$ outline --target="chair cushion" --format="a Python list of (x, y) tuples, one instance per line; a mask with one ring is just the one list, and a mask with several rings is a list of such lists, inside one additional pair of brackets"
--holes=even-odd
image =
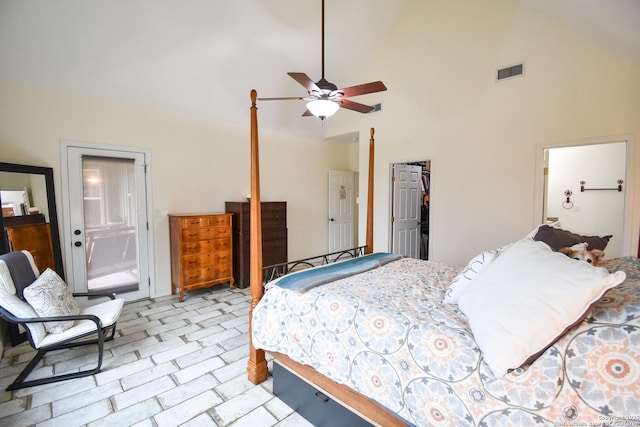
[[(108, 301), (91, 306), (82, 309), (80, 314), (91, 314), (96, 316), (100, 319), (103, 328), (114, 324), (117, 320), (123, 308), (124, 299), (120, 298)], [(96, 327), (94, 322), (89, 320), (81, 320), (76, 322), (74, 326), (61, 333), (53, 334), (49, 334), (40, 341), (36, 346), (36, 348), (51, 346), (62, 341), (94, 332), (96, 332)]]
[[(14, 277), (16, 268), (12, 265), (12, 260), (16, 260), (11, 256), (17, 252), (12, 252), (0, 255), (0, 263), (3, 267), (0, 271), (0, 290), (3, 290), (10, 294), (18, 294), (17, 286), (14, 282)], [(21, 254), (22, 258), (27, 261), (31, 270), (31, 274), (27, 271), (23, 271), (20, 280), (26, 276), (30, 276), (31, 280), (26, 283), (22, 284), (19, 293), (19, 297), (24, 300), (22, 293), (22, 289), (32, 283), (39, 274), (39, 273), (32, 255), (27, 251), (21, 251), (17, 254)]]
[[(25, 288), (23, 292), (25, 299), (40, 317), (50, 317), (70, 315), (76, 315), (80, 313), (80, 309), (73, 296), (72, 292), (63, 280), (51, 269), (47, 268), (32, 284)], [(52, 322), (47, 322), (43, 325), (48, 333), (60, 333), (70, 328), (74, 325), (75, 321), (69, 319), (68, 321)]]
[(13, 295), (15, 296), (16, 290), (12, 280), (10, 272), (5, 262), (0, 258), (0, 293), (4, 294)]
[[(0, 306), (17, 318), (37, 318), (38, 315), (29, 304), (18, 297), (8, 268), (5, 262), (0, 259)], [(29, 323), (25, 325), (29, 331), (31, 338), (34, 343), (41, 341), (46, 334), (43, 323)]]
[(24, 300), (23, 291), (26, 287), (30, 286), (36, 279), (37, 275), (37, 271), (34, 271), (35, 266), (29, 252), (25, 251), (14, 251), (1, 255), (2, 259), (6, 264), (8, 268), (18, 297)]
[(124, 298), (116, 298), (113, 300), (109, 300), (105, 302), (86, 307), (81, 310), (81, 314), (88, 314), (97, 316), (101, 321), (103, 327), (107, 327), (113, 325), (117, 321), (123, 307), (124, 302)]

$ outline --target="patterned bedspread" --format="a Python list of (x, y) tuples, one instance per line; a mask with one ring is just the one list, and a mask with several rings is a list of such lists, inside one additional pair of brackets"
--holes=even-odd
[(446, 288), (459, 269), (442, 263), (404, 258), (373, 270), (317, 287), (303, 293), (291, 292), (270, 284), (254, 312), (253, 339), (256, 347), (285, 354), (298, 362), (309, 365), (336, 382), (344, 384), (377, 401), (409, 423), (417, 426), (438, 425), (473, 426), (640, 425), (640, 263), (638, 258), (628, 257), (606, 261), (604, 266), (611, 271), (622, 269), (628, 274), (625, 282), (606, 293), (585, 320), (569, 331), (534, 362), (497, 379), (485, 364), (464, 316), (455, 305), (441, 303)]

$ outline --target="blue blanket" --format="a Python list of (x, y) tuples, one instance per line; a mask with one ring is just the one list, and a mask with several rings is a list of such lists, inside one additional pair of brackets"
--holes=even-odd
[(330, 264), (321, 266), (293, 273), (284, 276), (270, 283), (282, 288), (299, 292), (304, 292), (317, 286), (370, 270), (402, 258), (402, 255), (381, 252)]

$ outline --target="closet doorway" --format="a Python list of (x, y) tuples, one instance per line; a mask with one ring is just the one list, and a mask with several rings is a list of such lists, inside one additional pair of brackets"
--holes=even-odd
[(425, 260), (429, 259), (429, 215), (430, 199), (429, 201), (431, 160), (413, 162), (397, 163), (391, 165), (391, 247), (390, 251), (402, 255)]

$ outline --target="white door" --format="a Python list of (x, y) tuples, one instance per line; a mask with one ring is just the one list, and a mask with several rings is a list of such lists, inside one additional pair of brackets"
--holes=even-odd
[(82, 146), (66, 145), (67, 179), (63, 189), (66, 193), (65, 211), (67, 252), (67, 264), (68, 280), (75, 292), (114, 292), (128, 301), (148, 298), (150, 291), (150, 237), (147, 210), (147, 184), (146, 176), (147, 156), (146, 152), (113, 149), (89, 148)]
[(422, 184), (422, 168), (419, 166), (403, 164), (394, 164), (392, 171), (392, 189), (393, 193), (392, 200), (392, 252), (419, 259), (420, 257), (421, 227)]
[(329, 175), (329, 253), (350, 249), (354, 247), (355, 226), (354, 225), (354, 208), (355, 204), (354, 187), (354, 173), (350, 171), (340, 171), (330, 170)]

